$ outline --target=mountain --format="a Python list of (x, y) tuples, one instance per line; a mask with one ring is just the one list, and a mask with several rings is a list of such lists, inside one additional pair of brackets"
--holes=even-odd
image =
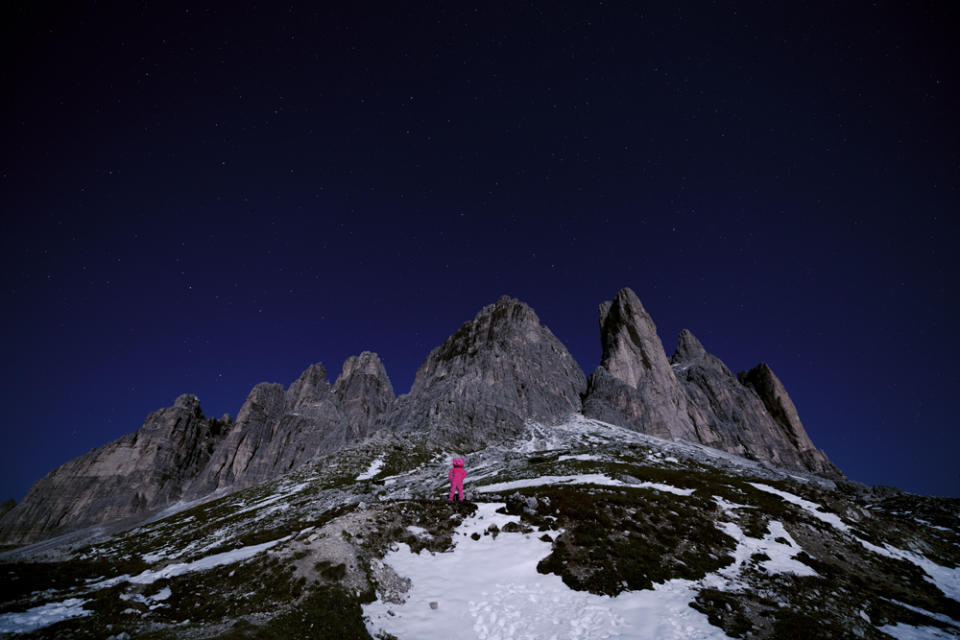
[(311, 365), (286, 391), (279, 384), (261, 383), (254, 387), (238, 413), (234, 426), (189, 487), (188, 495), (198, 497), (211, 491), (229, 487), (240, 488), (261, 483), (287, 472), (320, 454), (328, 453), (368, 435), (378, 416), (389, 408), (394, 400), (393, 389), (382, 363), (376, 354), (365, 352), (347, 359), (340, 375), (332, 387), (327, 380), (325, 368), (320, 364)]
[(396, 407), (383, 421), (392, 431), (427, 431), (435, 442), (471, 449), (517, 434), (528, 419), (549, 424), (563, 420), (582, 409), (580, 397), (586, 387), (585, 377), (579, 366), (562, 343), (544, 326), (531, 308), (523, 302), (505, 296), (481, 310), (473, 320), (465, 323), (451, 336), (431, 352), (417, 373), (410, 393), (399, 400)]
[(185, 394), (177, 398), (173, 406), (150, 413), (140, 429), (64, 464), (36, 482), (23, 500), (0, 518), (1, 538), (8, 543), (39, 539), (55, 531), (120, 520), (166, 506), (181, 499), (185, 485), (202, 470), (231, 423), (228, 415), (220, 420), (204, 417), (197, 396)]
[(559, 424), (579, 414), (662, 438), (685, 440), (788, 468), (842, 479), (842, 475), (811, 442), (784, 387), (766, 364), (736, 376), (688, 332), (682, 333), (675, 354), (668, 360), (652, 319), (631, 289), (622, 289), (614, 299), (599, 306), (602, 361), (588, 381), (570, 353), (524, 302), (505, 296), (482, 309), (429, 354), (417, 373), (410, 393), (397, 398), (379, 356), (368, 352), (349, 358), (332, 386), (321, 363), (311, 365), (287, 388), (273, 382), (255, 385), (234, 420), (204, 418), (195, 396), (182, 396), (173, 407), (151, 414), (140, 430), (69, 462), (36, 483), (25, 499), (0, 517), (0, 544), (22, 544), (80, 527), (147, 515), (178, 503), (259, 485), (366, 438), (387, 434), (420, 436), (425, 446), (475, 450), (516, 436), (531, 421), (544, 425)]
[[(622, 638), (668, 640), (739, 638), (863, 638), (875, 640), (960, 637), (960, 500), (923, 497), (773, 466), (691, 442), (663, 439), (574, 414), (561, 423), (546, 425), (529, 421), (512, 436), (469, 453), (431, 446), (425, 433), (380, 431), (272, 481), (204, 502), (111, 536), (96, 528), (0, 554), (0, 636), (21, 638), (284, 639), (421, 638)], [(446, 472), (453, 456), (466, 458), (468, 503), (446, 502)]]
[(735, 376), (723, 362), (708, 352), (691, 332), (683, 330), (673, 356), (668, 360), (652, 319), (632, 290), (623, 288), (615, 298), (600, 305), (599, 313), (603, 353), (600, 366), (591, 374), (583, 414), (660, 437), (687, 440), (788, 468), (814, 472), (831, 477), (843, 477), (841, 473), (810, 440), (784, 387), (765, 363)]

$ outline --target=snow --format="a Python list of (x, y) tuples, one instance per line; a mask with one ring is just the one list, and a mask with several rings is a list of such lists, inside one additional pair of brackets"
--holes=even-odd
[(386, 456), (382, 455), (371, 462), (367, 470), (360, 474), (356, 478), (357, 481), (368, 480), (374, 478), (383, 468)]
[(144, 596), (138, 593), (126, 593), (119, 595), (120, 599), (127, 601), (133, 601), (141, 603), (148, 606), (152, 610), (162, 606), (162, 602), (170, 598), (172, 594), (170, 586), (164, 588), (157, 593), (150, 596)]
[(233, 563), (248, 559), (282, 542), (289, 540), (293, 536), (286, 537), (260, 544), (241, 548), (201, 558), (192, 562), (171, 564), (157, 570), (146, 570), (135, 576), (129, 576), (125, 575), (109, 579), (91, 586), (101, 588), (107, 588), (123, 582), (130, 582), (136, 584), (150, 584), (160, 579), (173, 577), (196, 571), (207, 570), (219, 566)]
[[(768, 573), (791, 573), (798, 576), (819, 576), (811, 567), (793, 559), (802, 549), (790, 535), (779, 521), (770, 521), (768, 525), (769, 531), (762, 539), (747, 536), (738, 525), (730, 522), (717, 522), (718, 528), (738, 542), (733, 554), (735, 563), (722, 569), (716, 574), (710, 574), (701, 581), (704, 586), (725, 590), (736, 590), (740, 587), (739, 576), (743, 564), (755, 554), (765, 553), (771, 559), (762, 561), (761, 565)], [(780, 537), (788, 541), (788, 545), (775, 540)]]
[(759, 483), (755, 483), (751, 482), (750, 485), (760, 490), (780, 496), (783, 499), (799, 506), (820, 520), (827, 523), (844, 532), (848, 532), (850, 528), (840, 517), (835, 514), (821, 511), (821, 506), (790, 493)]
[(890, 602), (920, 614), (931, 618), (943, 623), (956, 627), (960, 630), (960, 623), (946, 615), (927, 611), (927, 610), (905, 603), (892, 599), (885, 599)]
[(562, 455), (557, 458), (557, 462), (570, 460), (583, 461), (599, 461), (604, 459), (600, 456), (595, 454), (579, 454), (575, 455)]
[(474, 489), (478, 493), (501, 492), (521, 488), (536, 486), (564, 484), (565, 485), (593, 484), (607, 486), (616, 486), (638, 488), (651, 488), (659, 491), (672, 493), (687, 496), (693, 493), (695, 489), (683, 489), (664, 484), (647, 482), (633, 483), (628, 483), (611, 478), (603, 474), (578, 474), (580, 475), (557, 476), (543, 476), (486, 485)]
[(713, 499), (723, 511), (729, 513), (736, 509), (751, 508), (749, 509), (757, 508), (753, 505), (747, 505), (730, 502), (720, 496), (714, 496)]
[[(553, 640), (582, 638), (684, 640), (726, 639), (723, 631), (709, 624), (706, 617), (688, 606), (696, 594), (692, 581), (672, 580), (651, 590), (623, 593), (614, 598), (570, 590), (557, 575), (537, 573), (537, 563), (551, 552), (551, 544), (530, 535), (502, 532), (504, 524), (520, 521), (518, 517), (495, 513), (502, 504), (480, 503), (476, 514), (468, 518), (455, 530), (456, 548), (451, 552), (413, 554), (405, 543), (383, 558), (399, 575), (409, 577), (413, 583), (404, 604), (398, 605), (378, 600), (363, 606), (370, 635), (386, 632), (405, 639), (453, 637), (482, 640)], [(496, 538), (481, 533), (494, 523), (502, 530)], [(468, 537), (474, 532), (482, 534), (478, 541)]]
[(938, 564), (921, 555), (894, 547), (885, 542), (882, 548), (856, 536), (855, 537), (859, 543), (869, 550), (889, 558), (905, 560), (914, 564), (923, 570), (926, 574), (926, 579), (937, 587), (948, 597), (960, 602), (960, 569), (952, 569)]
[(888, 625), (881, 627), (877, 627), (878, 630), (891, 636), (898, 640), (933, 640), (957, 638), (957, 634), (947, 630), (929, 626), (919, 627), (899, 623), (894, 625)]
[[(768, 525), (769, 531), (758, 546), (758, 552), (766, 553), (771, 559), (760, 564), (770, 573), (792, 573), (799, 576), (818, 576), (815, 570), (807, 565), (793, 559), (802, 549), (785, 529), (782, 523), (778, 521), (770, 521)], [(777, 538), (787, 539), (788, 544), (776, 542)]]
[[(921, 568), (927, 575), (928, 580), (935, 585), (948, 597), (954, 600), (960, 601), (960, 569), (952, 569), (938, 564), (919, 554), (899, 549), (886, 543), (881, 547), (873, 544), (854, 535), (853, 537), (863, 546), (869, 550), (889, 558), (906, 560)], [(784, 499), (800, 506), (819, 519), (832, 525), (842, 532), (850, 532), (850, 527), (834, 514), (819, 511), (820, 506), (816, 504), (789, 493), (758, 483), (748, 483), (756, 488), (771, 493), (778, 495)]]
[(17, 612), (0, 615), (0, 633), (28, 633), (34, 630), (71, 618), (90, 615), (91, 612), (82, 608), (86, 601), (76, 598), (72, 598), (63, 601), (50, 603), (35, 607), (23, 612)]

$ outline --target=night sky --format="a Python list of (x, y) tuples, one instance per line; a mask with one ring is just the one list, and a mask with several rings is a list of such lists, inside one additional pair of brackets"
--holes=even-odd
[(0, 498), (22, 498), (32, 482), (63, 462), (140, 427), (147, 414), (186, 392), (198, 394), (206, 415), (236, 414), (251, 387), (262, 380), (290, 384), (311, 362), (324, 362), (333, 381), (347, 357), (366, 349), (380, 353), (397, 393), (406, 393), (427, 352), (503, 293), (526, 301), (589, 373), (600, 363), (597, 305), (629, 285), (655, 319), (668, 356), (686, 327), (735, 372), (767, 361), (788, 389), (812, 438), (852, 479), (930, 494), (960, 496), (957, 310), (960, 161), (957, 23), (947, 3), (652, 3), (556, 3), (343, 3), (231, 3), (218, 10), (159, 3), (69, 3), (4, 2), (0, 24), (0, 211), (2, 215), (2, 440)]

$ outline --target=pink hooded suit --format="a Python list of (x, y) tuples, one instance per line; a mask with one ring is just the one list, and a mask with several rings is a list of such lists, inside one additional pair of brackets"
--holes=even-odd
[(459, 500), (463, 501), (463, 481), (467, 474), (464, 468), (465, 459), (459, 458), (453, 458), (453, 466), (448, 473), (448, 477), (450, 481), (451, 485), (448, 501), (452, 501), (456, 491), (459, 491)]

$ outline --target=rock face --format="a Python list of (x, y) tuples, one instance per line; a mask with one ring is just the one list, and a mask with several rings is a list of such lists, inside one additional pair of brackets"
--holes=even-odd
[(481, 310), (473, 320), (463, 324), (457, 332), (432, 351), (418, 371), (410, 393), (399, 400), (396, 409), (383, 421), (393, 430), (427, 431), (434, 442), (471, 449), (518, 432), (528, 419), (545, 424), (556, 423), (581, 409), (581, 396), (586, 386), (584, 374), (563, 344), (544, 326), (531, 308), (518, 300), (505, 296)]
[(0, 503), (0, 518), (16, 506), (16, 502), (12, 497)]
[(751, 458), (832, 477), (842, 477), (823, 452), (815, 448), (799, 419), (796, 409), (782, 385), (767, 365), (763, 364), (737, 377), (718, 358), (708, 353), (692, 333), (686, 330), (681, 333), (675, 353), (668, 362), (652, 321), (632, 291), (624, 288), (615, 299), (600, 306), (600, 320), (603, 351), (601, 366), (590, 376), (588, 393), (584, 402), (585, 415), (661, 437), (684, 439)]
[(421, 434), (428, 445), (472, 450), (518, 434), (527, 421), (556, 425), (576, 413), (665, 438), (684, 439), (789, 468), (842, 477), (823, 452), (813, 446), (782, 384), (765, 363), (737, 377), (689, 332), (682, 332), (674, 356), (668, 360), (652, 319), (631, 289), (624, 289), (599, 308), (603, 359), (588, 381), (570, 353), (526, 304), (505, 296), (485, 308), (430, 353), (418, 371), (410, 393), (397, 399), (383, 365), (377, 355), (368, 352), (349, 358), (332, 386), (322, 365), (310, 365), (286, 390), (281, 384), (260, 383), (251, 390), (235, 420), (205, 418), (195, 395), (180, 396), (172, 407), (153, 412), (139, 430), (65, 464), (37, 482), (22, 502), (0, 516), (0, 545), (33, 541), (65, 530), (137, 516), (185, 498), (197, 498), (222, 489), (240, 489), (273, 479), (320, 455), (330, 453), (379, 431)]
[(176, 399), (174, 406), (158, 410), (149, 415), (140, 429), (64, 464), (36, 482), (23, 500), (0, 519), (0, 543), (15, 544), (50, 536), (65, 528), (76, 528), (119, 520), (170, 504), (181, 498), (185, 484), (203, 468), (212, 452), (230, 426), (229, 422), (204, 417), (197, 396), (183, 395)]
[(199, 496), (224, 487), (240, 488), (260, 483), (285, 473), (318, 455), (328, 453), (369, 434), (378, 416), (389, 408), (394, 400), (393, 389), (382, 363), (376, 354), (365, 352), (346, 360), (341, 376), (331, 388), (322, 364), (313, 364), (285, 391), (280, 384), (262, 383), (254, 387), (238, 414), (235, 425), (190, 486), (189, 494)]
[(707, 352), (693, 334), (685, 330), (680, 335), (677, 348), (671, 360), (676, 375), (687, 392), (699, 440), (708, 446), (789, 468), (810, 471), (831, 477), (842, 477), (822, 451), (816, 449), (806, 432), (792, 403), (783, 386), (766, 364), (760, 364), (749, 372), (736, 376), (717, 358)]
[(599, 310), (602, 350), (601, 364), (590, 376), (584, 407), (584, 415), (665, 438), (681, 438), (694, 441), (698, 439), (694, 425), (689, 414), (687, 396), (677, 381), (656, 331), (653, 321), (632, 290), (624, 288), (618, 293), (614, 300), (601, 303)]
[(830, 461), (825, 452), (816, 448), (803, 427), (796, 408), (781, 382), (766, 363), (761, 363), (749, 371), (740, 373), (738, 379), (757, 393), (786, 440), (797, 452), (804, 466), (814, 472), (831, 477), (843, 477), (842, 472)]

